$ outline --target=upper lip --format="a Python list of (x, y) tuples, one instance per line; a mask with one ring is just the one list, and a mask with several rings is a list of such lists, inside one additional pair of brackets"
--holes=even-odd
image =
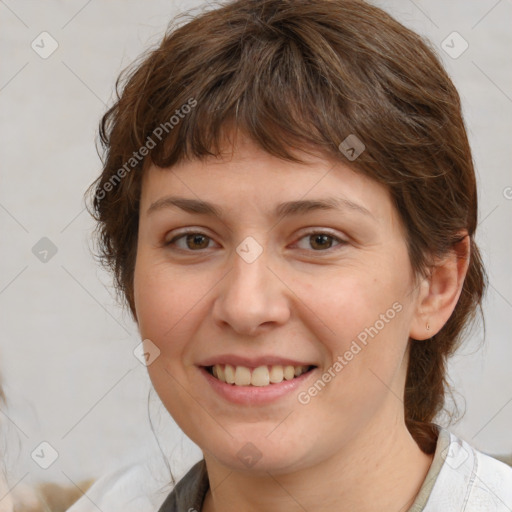
[(289, 366), (287, 365), (296, 366), (313, 366), (313, 364), (308, 362), (303, 362), (296, 360), (281, 357), (273, 355), (266, 355), (252, 358), (230, 354), (213, 356), (204, 360), (197, 365), (206, 367), (213, 366), (217, 364), (228, 364), (234, 366), (244, 366), (250, 368), (256, 368), (260, 366), (271, 366), (276, 365)]

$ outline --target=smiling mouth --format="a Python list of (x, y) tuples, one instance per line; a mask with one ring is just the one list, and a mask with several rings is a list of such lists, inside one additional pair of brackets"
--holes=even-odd
[(236, 386), (251, 386), (262, 387), (280, 383), (284, 381), (289, 381), (313, 370), (316, 366), (312, 365), (306, 366), (279, 365), (261, 366), (252, 369), (244, 366), (234, 366), (227, 364), (216, 364), (216, 365), (204, 367), (208, 373), (222, 382)]

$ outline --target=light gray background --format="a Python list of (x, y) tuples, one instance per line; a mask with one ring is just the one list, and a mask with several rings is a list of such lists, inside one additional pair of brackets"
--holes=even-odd
[[(119, 72), (147, 47), (158, 42), (171, 16), (200, 3), (196, 2), (96, 0), (58, 1), (0, 0), (0, 51), (1, 173), (0, 206), (1, 239), (0, 308), (1, 313), (0, 366), (10, 406), (1, 408), (0, 419), (11, 481), (52, 480), (67, 482), (97, 476), (112, 468), (156, 450), (157, 445), (149, 426), (147, 408), (150, 385), (145, 369), (131, 353), (139, 341), (137, 329), (116, 303), (109, 276), (94, 262), (89, 249), (93, 223), (84, 209), (82, 194), (101, 169), (94, 145), (99, 118), (112, 100), (114, 82)], [(465, 418), (452, 429), (480, 449), (495, 453), (512, 453), (512, 346), (510, 332), (512, 324), (511, 240), (512, 187), (510, 139), (512, 119), (511, 54), (512, 1), (508, 0), (415, 0), (381, 1), (377, 3), (408, 26), (427, 36), (437, 48), (460, 92), (479, 178), (480, 194), (480, 225), (478, 238), (492, 282), (485, 305), (487, 338), (481, 349), (482, 331), (477, 331), (450, 365), (451, 380), (466, 404)], [(153, 393), (150, 406), (159, 438), (167, 449), (178, 446), (172, 457), (176, 468), (198, 459), (199, 451), (177, 430)], [(29, 456), (42, 441), (47, 441), (59, 452), (59, 459), (47, 470), (40, 469)], [(469, 43), (469, 48), (457, 59), (450, 58), (441, 47), (442, 41), (455, 30)], [(42, 31), (48, 31), (60, 46), (51, 56), (44, 60), (30, 46)], [(48, 237), (59, 250), (46, 264), (35, 257), (31, 248), (43, 237)]]

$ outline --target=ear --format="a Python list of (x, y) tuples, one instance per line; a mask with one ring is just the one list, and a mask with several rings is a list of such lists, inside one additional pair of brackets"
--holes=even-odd
[(470, 260), (470, 238), (466, 231), (459, 233), (463, 238), (453, 246), (451, 251), (443, 258), (435, 262), (428, 277), (423, 278), (420, 284), (415, 315), (412, 322), (409, 337), (416, 340), (422, 340), (429, 339), (440, 331), (450, 317), (460, 296)]

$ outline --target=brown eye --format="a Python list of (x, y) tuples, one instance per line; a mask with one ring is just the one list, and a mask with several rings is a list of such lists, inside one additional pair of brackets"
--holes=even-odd
[(332, 245), (333, 237), (323, 234), (315, 234), (309, 236), (311, 245), (315, 250), (320, 249), (329, 249)]
[[(189, 233), (185, 233), (177, 236), (165, 244), (166, 246), (173, 245), (180, 249), (184, 250), (195, 251), (208, 248), (211, 238), (204, 234), (199, 232), (191, 232)], [(184, 246), (182, 242), (181, 245), (176, 242), (184, 240)]]
[[(301, 238), (298, 244), (301, 249), (312, 250), (319, 252), (326, 252), (336, 246), (342, 246), (348, 243), (343, 240), (328, 233), (322, 232), (313, 232), (307, 234)], [(306, 245), (309, 247), (301, 247), (300, 244), (303, 240), (307, 240)]]
[(193, 249), (197, 248), (202, 249), (207, 248), (209, 243), (209, 239), (207, 236), (200, 234), (187, 234), (186, 237), (186, 243), (188, 248)]

